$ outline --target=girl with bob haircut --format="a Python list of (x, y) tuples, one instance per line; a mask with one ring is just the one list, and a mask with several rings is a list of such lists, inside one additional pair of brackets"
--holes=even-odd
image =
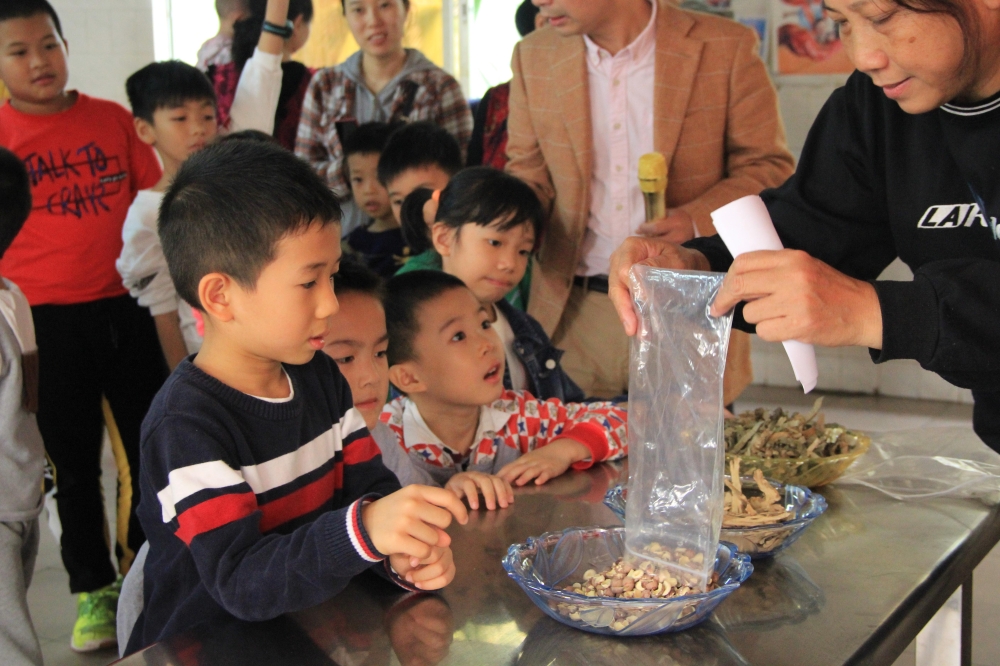
[(555, 348), (537, 321), (509, 301), (519, 297), (532, 253), (542, 232), (544, 212), (535, 192), (521, 180), (491, 167), (471, 167), (460, 172), (440, 191), (419, 188), (407, 196), (401, 207), (401, 221), (404, 239), (416, 251), (433, 248), (438, 256), (441, 270), (460, 279), (481, 303), (503, 344), (506, 362), (503, 383), (509, 390), (527, 390), (541, 400), (556, 398), (565, 402), (578, 402), (584, 400), (584, 393), (563, 370), (559, 362), (563, 352)]

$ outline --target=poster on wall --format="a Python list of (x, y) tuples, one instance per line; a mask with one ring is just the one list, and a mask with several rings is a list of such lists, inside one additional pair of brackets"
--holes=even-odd
[(840, 40), (837, 27), (824, 8), (822, 0), (778, 0), (774, 4), (773, 30), (774, 54), (774, 72), (779, 75), (815, 75), (848, 74), (854, 70)]
[(770, 63), (770, 44), (771, 4), (769, 0), (731, 0), (731, 7), (734, 19), (740, 23), (752, 29), (757, 35), (759, 42), (759, 54), (764, 63)]

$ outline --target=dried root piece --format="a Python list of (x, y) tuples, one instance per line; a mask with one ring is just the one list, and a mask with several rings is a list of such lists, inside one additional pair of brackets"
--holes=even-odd
[(754, 470), (754, 478), (761, 495), (748, 498), (744, 493), (739, 473), (741, 458), (737, 456), (730, 460), (730, 478), (726, 479), (725, 483), (730, 492), (725, 495), (724, 504), (726, 511), (723, 518), (723, 528), (739, 528), (782, 523), (794, 518), (794, 512), (785, 509), (780, 493), (766, 480), (760, 470)]

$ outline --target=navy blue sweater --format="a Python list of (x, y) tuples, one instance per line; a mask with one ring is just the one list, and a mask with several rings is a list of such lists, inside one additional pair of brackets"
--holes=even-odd
[[(398, 480), (385, 466), (360, 414), (352, 408), (349, 386), (327, 355), (318, 352), (309, 364), (285, 367), (294, 391), (289, 402), (273, 403), (246, 395), (205, 374), (186, 359), (158, 393), (143, 424), (141, 446), (142, 501), (137, 511), (151, 547), (144, 569), (144, 609), (132, 631), (128, 653), (199, 624), (230, 619), (263, 620), (320, 603), (341, 591), (354, 576), (384, 560), (371, 542), (360, 521), (361, 498), (376, 498), (399, 489)], [(387, 576), (386, 563), (373, 567)]]

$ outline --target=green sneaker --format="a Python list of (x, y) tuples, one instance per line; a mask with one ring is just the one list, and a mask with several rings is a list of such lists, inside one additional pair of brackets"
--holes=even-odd
[(120, 576), (113, 584), (90, 593), (82, 593), (78, 595), (77, 616), (71, 639), (71, 649), (77, 652), (88, 652), (117, 646), (117, 637), (116, 614), (122, 579)]

